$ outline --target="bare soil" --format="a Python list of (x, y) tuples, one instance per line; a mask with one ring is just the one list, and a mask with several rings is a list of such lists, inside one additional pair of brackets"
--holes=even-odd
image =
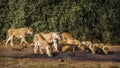
[[(16, 47), (12, 47), (8, 45), (9, 46), (5, 46), (4, 44), (1, 44), (0, 47), (0, 68), (9, 68), (7, 67), (12, 68), (57, 68), (55, 67), (64, 68), (120, 68), (120, 46), (109, 46), (109, 53), (108, 55), (100, 54), (91, 54), (90, 52), (86, 51), (82, 51), (78, 50), (80, 51), (70, 52), (71, 51), (65, 52), (55, 53), (54, 52), (53, 57), (49, 57), (46, 55), (34, 54), (33, 49), (33, 47), (27, 46), (29, 47), (25, 47), (21, 49), (21, 47), (17, 45), (14, 46)], [(69, 66), (68, 64), (69, 62)], [(64, 67), (61, 67), (62, 66)]]

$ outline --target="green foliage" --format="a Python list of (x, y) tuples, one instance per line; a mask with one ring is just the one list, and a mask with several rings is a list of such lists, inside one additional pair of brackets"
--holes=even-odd
[(119, 14), (120, 8), (119, 9), (120, 4), (120, 1), (118, 0), (0, 0), (0, 30), (1, 32), (0, 37), (4, 39), (5, 39), (5, 35), (8, 28), (13, 27), (17, 27), (15, 28), (29, 26), (33, 28), (34, 32), (35, 33), (42, 32), (40, 31), (48, 32), (52, 31), (67, 32), (71, 33), (74, 37), (80, 40), (88, 40), (106, 43), (116, 44), (120, 44), (120, 27), (119, 29), (120, 23), (119, 19), (120, 13)]

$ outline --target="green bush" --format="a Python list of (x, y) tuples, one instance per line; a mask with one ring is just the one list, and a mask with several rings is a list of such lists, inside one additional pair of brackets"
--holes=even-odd
[(40, 31), (48, 32), (52, 31), (67, 32), (71, 33), (74, 37), (80, 40), (88, 40), (105, 43), (114, 44), (120, 44), (120, 38), (119, 40), (120, 34), (120, 27), (119, 29), (120, 23), (119, 19), (120, 13), (119, 15), (120, 7), (119, 9), (120, 3), (120, 1), (118, 0), (0, 0), (0, 31), (1, 31), (0, 35), (1, 39), (5, 39), (6, 35), (6, 32), (8, 28), (14, 27), (16, 28), (29, 26), (33, 28), (34, 32), (35, 33), (42, 32)]

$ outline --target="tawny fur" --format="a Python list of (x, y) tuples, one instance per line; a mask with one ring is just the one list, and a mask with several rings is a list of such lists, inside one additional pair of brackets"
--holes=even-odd
[(59, 51), (58, 48), (59, 42), (61, 41), (61, 37), (59, 32), (50, 32), (48, 33), (42, 32), (40, 33), (47, 42), (52, 43), (53, 43), (54, 48), (55, 50), (54, 51), (58, 52)]
[(99, 52), (101, 50), (103, 53), (107, 55), (109, 53), (108, 49), (109, 50), (108, 48), (109, 47), (104, 44), (92, 44), (96, 47), (96, 51)]
[(24, 27), (26, 28), (12, 28), (8, 29), (7, 33), (6, 46), (10, 40), (11, 47), (12, 45), (13, 47), (13, 39), (14, 37), (21, 38), (21, 45), (24, 41), (24, 43), (28, 44), (28, 43), (25, 38), (26, 34), (32, 34), (32, 28)]
[(52, 50), (48, 42), (39, 34), (35, 34), (34, 37), (34, 53), (37, 53), (39, 47), (39, 49), (41, 54), (43, 54), (43, 50), (45, 50), (45, 51), (48, 56), (52, 56)]
[(81, 49), (81, 50), (85, 50), (85, 47), (81, 45), (80, 41), (75, 39), (76, 38), (73, 38), (71, 34), (64, 32), (61, 34), (62, 39), (61, 44), (74, 45)]
[(90, 50), (92, 54), (95, 54), (96, 52), (96, 47), (94, 46), (93, 45), (91, 41), (83, 41), (80, 43), (86, 47), (86, 49)]

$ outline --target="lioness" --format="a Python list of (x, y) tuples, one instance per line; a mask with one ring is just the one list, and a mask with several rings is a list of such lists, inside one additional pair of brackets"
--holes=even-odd
[(91, 54), (95, 54), (96, 50), (96, 49), (95, 45), (94, 47), (91, 41), (82, 41), (81, 44), (85, 46), (87, 50), (89, 50), (93, 53)]
[(26, 34), (31, 34), (32, 36), (32, 28), (28, 27), (23, 27), (25, 28), (12, 28), (8, 29), (7, 33), (7, 37), (6, 44), (6, 46), (9, 41), (10, 41), (12, 47), (13, 45), (13, 39), (14, 37), (21, 38), (21, 45), (24, 41), (27, 45), (28, 43), (25, 38)]
[(94, 44), (92, 45), (96, 47), (96, 52), (101, 53), (103, 53), (107, 55), (109, 53), (108, 48), (105, 44)]
[(62, 39), (61, 44), (64, 44), (62, 43), (70, 45), (75, 45), (82, 50), (85, 50), (85, 47), (81, 45), (80, 41), (75, 39), (76, 38), (71, 37), (73, 36), (68, 33), (64, 32), (61, 34)]
[(38, 47), (39, 49), (41, 54), (43, 54), (43, 50), (45, 50), (45, 52), (46, 52), (48, 56), (52, 56), (52, 53), (51, 48), (48, 42), (39, 34), (35, 34), (34, 37), (34, 53), (37, 53)]
[(55, 51), (59, 52), (57, 51), (59, 51), (58, 48), (59, 42), (61, 41), (61, 37), (59, 32), (50, 32), (48, 33), (42, 32), (40, 33), (47, 42), (52, 43), (53, 41), (53, 45), (55, 49)]

